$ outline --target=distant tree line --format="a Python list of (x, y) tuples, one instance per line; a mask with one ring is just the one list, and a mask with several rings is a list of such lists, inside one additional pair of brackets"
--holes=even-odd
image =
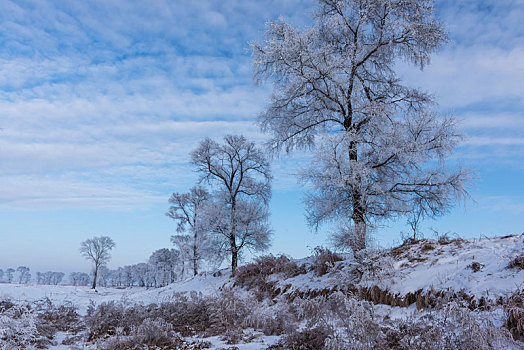
[[(12, 283), (27, 284), (33, 281), (29, 268), (25, 266), (20, 266), (15, 269), (13, 268), (8, 268), (4, 271), (0, 268), (0, 282), (7, 283)], [(35, 280), (34, 281), (38, 284), (52, 284), (56, 285), (61, 283), (65, 273), (59, 272), (48, 271), (46, 272), (36, 272)]]
[[(187, 256), (174, 249), (163, 248), (153, 252), (146, 263), (139, 263), (117, 268), (113, 270), (108, 268), (105, 264), (101, 265), (97, 273), (97, 284), (104, 287), (129, 287), (133, 286), (146, 287), (162, 287), (181, 279), (193, 275), (193, 271), (190, 267), (192, 262), (184, 257)], [(56, 285), (68, 283), (74, 286), (86, 286), (93, 283), (94, 273), (90, 274), (83, 272), (70, 272), (68, 281), (64, 281), (65, 273), (53, 271), (41, 272), (36, 272), (33, 280), (29, 267), (20, 266), (16, 269), (12, 268), (0, 269), (0, 283), (11, 283), (28, 284), (33, 282), (39, 285)]]

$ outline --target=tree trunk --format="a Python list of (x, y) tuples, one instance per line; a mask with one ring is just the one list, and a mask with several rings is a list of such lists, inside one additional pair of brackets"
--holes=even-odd
[(96, 289), (96, 284), (98, 271), (98, 267), (95, 267), (93, 281), (92, 285), (92, 289)]
[[(355, 227), (354, 236), (351, 243), (351, 247), (354, 251), (358, 251), (366, 248), (366, 239), (367, 229), (365, 219), (365, 209), (363, 201), (363, 196), (360, 187), (357, 186), (361, 184), (361, 178), (357, 175), (356, 180), (357, 185), (354, 185), (352, 189), (352, 219)], [(354, 162), (358, 162), (358, 156), (356, 144), (354, 142), (350, 142), (349, 149), (349, 157), (350, 161)]]
[(235, 213), (236, 201), (234, 197), (232, 201), (231, 212), (231, 224), (230, 241), (230, 245), (232, 257), (231, 258), (232, 276), (236, 275), (235, 274), (238, 263), (238, 247), (236, 246), (235, 223)]
[(196, 229), (194, 234), (193, 251), (193, 269), (194, 275), (195, 277), (198, 273), (197, 268), (197, 234)]
[(231, 249), (232, 255), (231, 265), (232, 269), (232, 276), (236, 275), (235, 274), (238, 263), (238, 253), (237, 248), (234, 241), (235, 241), (234, 237), (232, 237)]

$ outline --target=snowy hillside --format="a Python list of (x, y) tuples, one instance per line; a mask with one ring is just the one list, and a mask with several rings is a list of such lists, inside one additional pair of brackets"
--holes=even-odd
[[(384, 348), (412, 349), (435, 348), (473, 348), (523, 349), (524, 310), (524, 235), (471, 240), (442, 238), (438, 241), (424, 240), (387, 250), (369, 250), (354, 256), (350, 254), (338, 255), (319, 248), (315, 256), (300, 260), (291, 260), (285, 257), (265, 257), (238, 269), (237, 277), (231, 278), (228, 270), (205, 274), (158, 289), (132, 288), (123, 289), (103, 288), (94, 291), (85, 287), (0, 284), (0, 337), (3, 341), (2, 349), (17, 348), (16, 342), (35, 345), (38, 341), (51, 348), (71, 348), (78, 347), (118, 349), (139, 339), (152, 348), (203, 348), (274, 349), (299, 348), (298, 344), (305, 344), (305, 349)], [(36, 325), (45, 318), (44, 314), (60, 314), (60, 305), (76, 308), (75, 327), (61, 326), (53, 333), (43, 334)], [(165, 310), (176, 310), (175, 315), (167, 316)], [(51, 317), (46, 326), (57, 324)], [(175, 337), (178, 343), (170, 343)]]

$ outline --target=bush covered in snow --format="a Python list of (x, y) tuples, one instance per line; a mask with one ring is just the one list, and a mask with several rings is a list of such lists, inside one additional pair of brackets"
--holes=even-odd
[(157, 348), (162, 349), (181, 349), (184, 342), (181, 337), (174, 332), (172, 325), (160, 318), (154, 320), (146, 317), (140, 325), (133, 330), (130, 336), (119, 336), (113, 337), (108, 340), (101, 342), (101, 348), (109, 350), (145, 349), (153, 349)]
[(504, 307), (507, 317), (505, 322), (505, 326), (512, 334), (514, 339), (524, 341), (524, 289), (521, 289), (510, 296), (507, 300)]
[(0, 301), (0, 342), (5, 349), (12, 349), (33, 347), (37, 345), (44, 345), (50, 341), (46, 337), (42, 336), (38, 328), (38, 317), (34, 310), (28, 305), (20, 305), (14, 304), (9, 301)]
[(92, 342), (107, 338), (112, 338), (112, 349), (117, 349), (123, 344), (140, 342), (139, 329), (150, 330), (151, 336), (151, 345), (157, 340), (161, 343), (162, 336), (153, 332), (155, 325), (167, 323), (170, 332), (183, 336), (217, 336), (222, 335), (228, 343), (244, 340), (245, 336), (243, 330), (248, 328), (257, 329), (268, 335), (279, 335), (293, 330), (295, 318), (287, 305), (282, 307), (268, 308), (247, 295), (240, 296), (234, 289), (223, 288), (218, 296), (210, 297), (203, 297), (194, 293), (191, 297), (176, 295), (173, 301), (159, 304), (125, 306), (121, 303), (109, 302), (90, 307), (85, 318), (87, 329), (86, 340)]
[(268, 279), (269, 276), (273, 274), (281, 274), (287, 278), (306, 273), (306, 270), (304, 266), (299, 266), (287, 257), (282, 255), (276, 257), (271, 255), (255, 258), (255, 262), (239, 267), (236, 271), (235, 278), (235, 282), (239, 285), (255, 292), (257, 297), (260, 301), (265, 297), (273, 293), (276, 282)]
[(524, 270), (524, 254), (517, 256), (510, 261), (507, 268), (514, 269)]
[(160, 319), (168, 323), (172, 326), (174, 331), (179, 333), (184, 336), (189, 336), (206, 330), (212, 326), (210, 318), (210, 307), (207, 299), (196, 296), (189, 298), (182, 296), (178, 296), (173, 302), (167, 302), (159, 304), (125, 306), (121, 303), (117, 303), (113, 301), (90, 307), (87, 311), (85, 321), (87, 328), (87, 341), (118, 335), (130, 336), (146, 319), (156, 320)]
[(344, 259), (339, 255), (326, 248), (316, 247), (314, 250), (314, 259), (312, 267), (317, 276), (322, 276), (328, 273), (330, 269), (334, 267), (335, 263)]
[(4, 300), (0, 301), (0, 339), (1, 349), (45, 348), (49, 345), (53, 344), (53, 338), (58, 331), (73, 331), (77, 332), (81, 330), (80, 319), (74, 307), (70, 305), (55, 306), (48, 299), (44, 299), (30, 304), (16, 304), (8, 300)]
[[(502, 328), (495, 327), (488, 318), (484, 317), (454, 303), (449, 303), (431, 312), (417, 313), (406, 319), (393, 320), (383, 319), (375, 313), (373, 305), (367, 302), (357, 300), (339, 293), (335, 293), (327, 297), (319, 297), (309, 300), (301, 300), (295, 301), (299, 316), (305, 321), (308, 328), (327, 330), (323, 349), (333, 350), (352, 349), (403, 349), (407, 350), (424, 349), (493, 349), (518, 348), (507, 331)], [(294, 337), (300, 336), (295, 333)]]

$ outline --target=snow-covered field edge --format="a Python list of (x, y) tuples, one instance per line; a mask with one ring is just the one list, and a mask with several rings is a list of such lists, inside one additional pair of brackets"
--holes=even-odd
[(340, 349), (363, 348), (436, 349), (452, 348), (523, 349), (522, 332), (524, 328), (524, 267), (520, 265), (524, 250), (524, 235), (467, 240), (459, 239), (423, 240), (391, 249), (368, 251), (357, 256), (333, 254), (325, 250), (308, 259), (292, 260), (285, 257), (266, 257), (240, 268), (234, 279), (227, 270), (212, 274), (205, 274), (158, 289), (132, 288), (99, 288), (95, 291), (85, 287), (0, 284), (0, 349), (13, 349), (38, 347), (56, 349), (93, 348), (109, 349), (144, 348), (184, 349), (219, 348), (258, 349), (313, 348)]

